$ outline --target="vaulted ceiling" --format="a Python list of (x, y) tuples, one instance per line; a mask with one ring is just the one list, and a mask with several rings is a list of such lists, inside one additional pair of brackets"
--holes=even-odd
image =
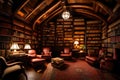
[(40, 24), (44, 22), (44, 21), (48, 21), (52, 19), (54, 19), (60, 16), (63, 11), (63, 4), (65, 5), (70, 12), (71, 13), (71, 17), (78, 17), (83, 16), (81, 17), (97, 20), (99, 20), (106, 24), (107, 23), (111, 22), (111, 20), (114, 20), (117, 16), (118, 18), (118, 16), (120, 12), (120, 1), (118, 0), (13, 0), (14, 4), (13, 5), (13, 10), (15, 14), (15, 16), (33, 25), (33, 29), (36, 25), (36, 24)]

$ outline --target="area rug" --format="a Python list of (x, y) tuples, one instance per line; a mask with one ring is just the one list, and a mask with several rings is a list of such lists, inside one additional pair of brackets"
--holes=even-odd
[(67, 67), (61, 69), (53, 67), (51, 64), (48, 64), (48, 66), (41, 79), (42, 80), (107, 80), (104, 76), (103, 72), (102, 74), (100, 70), (96, 68), (89, 65), (89, 64), (82, 60), (77, 60), (76, 62), (66, 61), (65, 62), (65, 67), (67, 64)]

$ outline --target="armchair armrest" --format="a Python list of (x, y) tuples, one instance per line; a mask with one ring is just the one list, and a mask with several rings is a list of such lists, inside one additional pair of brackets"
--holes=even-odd
[(114, 59), (110, 58), (107, 58), (106, 56), (105, 61), (112, 61)]
[(50, 52), (50, 57), (52, 53), (53, 52)]
[(41, 55), (36, 55), (37, 58), (41, 58), (43, 56)]
[(20, 62), (15, 62), (7, 64), (7, 66), (19, 65), (22, 65), (24, 63)]
[(51, 56), (52, 52), (50, 52), (46, 54), (46, 52), (44, 55), (44, 52), (41, 52), (41, 55), (44, 56)]
[(45, 53), (41, 52), (41, 56), (42, 55)]
[(70, 55), (72, 55), (72, 52), (70, 52)]
[(61, 51), (61, 55), (62, 54), (65, 52)]

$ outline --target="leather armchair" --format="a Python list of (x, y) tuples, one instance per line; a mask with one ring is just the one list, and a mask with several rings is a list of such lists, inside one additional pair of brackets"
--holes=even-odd
[(98, 55), (100, 54), (93, 51), (95, 50), (88, 50), (88, 54), (85, 58), (86, 61), (90, 64), (97, 67), (99, 66), (98, 59)]
[(45, 66), (44, 61), (45, 63), (45, 59), (42, 58), (41, 55), (36, 54), (36, 50), (32, 50), (34, 49), (28, 51), (28, 55), (30, 59), (32, 67), (37, 71), (44, 68)]
[(65, 59), (71, 59), (72, 57), (72, 51), (71, 53), (70, 48), (64, 48), (63, 52), (62, 50), (60, 56), (61, 57)]
[(27, 80), (27, 75), (25, 74), (24, 65), (23, 67), (22, 62), (19, 62), (7, 63), (5, 58), (1, 56), (0, 57), (0, 78), (3, 80), (18, 80), (15, 78), (17, 78), (21, 75), (19, 74), (24, 74), (24, 75), (26, 79), (24, 80)]
[(50, 61), (52, 56), (51, 57), (52, 51), (51, 53), (50, 48), (46, 47), (44, 47), (41, 54), (42, 56), (42, 58), (47, 59), (45, 60)]
[(32, 50), (34, 49), (28, 51), (28, 56), (30, 57), (32, 62), (37, 61), (38, 59), (38, 61), (42, 59), (41, 56), (41, 55), (36, 54), (36, 50)]

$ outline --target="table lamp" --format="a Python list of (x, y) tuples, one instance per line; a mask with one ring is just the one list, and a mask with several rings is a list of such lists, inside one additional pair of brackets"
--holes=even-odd
[[(30, 44), (25, 44), (24, 49), (27, 50), (32, 49), (31, 48)], [(27, 52), (29, 51), (25, 51)]]
[(79, 41), (74, 41), (75, 47), (76, 48), (78, 48)]
[(12, 52), (17, 52), (17, 49), (20, 49), (17, 43), (13, 43), (10, 49), (15, 51)]
[(24, 49), (31, 49), (31, 48), (30, 44), (25, 44)]

